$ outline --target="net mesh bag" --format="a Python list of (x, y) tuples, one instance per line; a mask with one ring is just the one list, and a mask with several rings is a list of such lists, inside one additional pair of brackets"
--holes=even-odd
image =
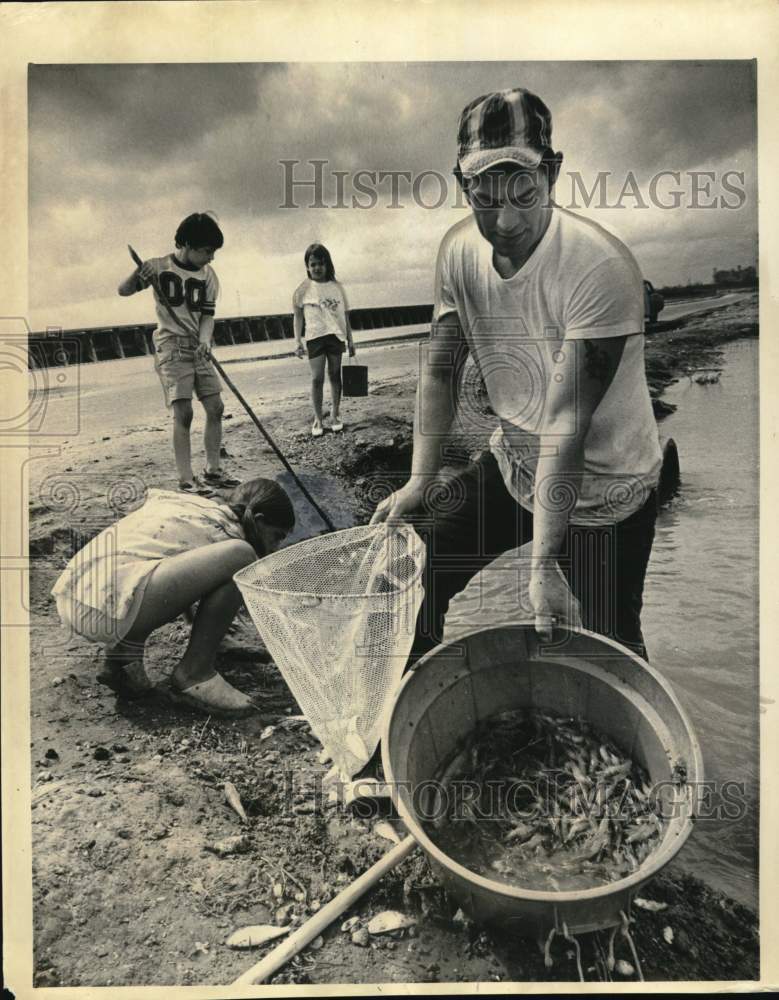
[(238, 572), (234, 577), (257, 629), (310, 724), (341, 776), (348, 780), (367, 763), (379, 742), (384, 714), (397, 687), (413, 642), (417, 615), (423, 598), (422, 575), (426, 546), (409, 525), (378, 525), (357, 527), (310, 539), (272, 554)]

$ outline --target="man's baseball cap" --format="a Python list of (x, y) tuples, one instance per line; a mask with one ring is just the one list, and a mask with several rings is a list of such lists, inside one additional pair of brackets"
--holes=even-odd
[(461, 113), (458, 134), (458, 164), (463, 176), (473, 176), (500, 162), (513, 162), (529, 168), (536, 168), (542, 161), (544, 149), (551, 146), (552, 124), (550, 111), (537, 96), (521, 88), (514, 88), (481, 96), (468, 104)]

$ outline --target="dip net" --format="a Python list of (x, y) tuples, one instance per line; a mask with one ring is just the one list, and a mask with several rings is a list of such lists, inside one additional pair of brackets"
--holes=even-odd
[(410, 525), (377, 525), (352, 528), (309, 539), (272, 554), (240, 570), (234, 578), (259, 633), (312, 728), (343, 778), (348, 780), (367, 763), (379, 742), (385, 712), (400, 681), (414, 638), (416, 619), (423, 598), (422, 575), (426, 546)]

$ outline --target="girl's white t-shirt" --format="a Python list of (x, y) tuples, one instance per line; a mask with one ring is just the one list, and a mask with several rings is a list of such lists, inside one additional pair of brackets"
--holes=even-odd
[(619, 367), (594, 414), (584, 442), (584, 471), (571, 519), (572, 523), (597, 524), (622, 520), (641, 507), (658, 481), (662, 458), (644, 367), (643, 281), (637, 265), (627, 248), (599, 225), (554, 206), (548, 228), (530, 258), (514, 276), (504, 280), (494, 268), (491, 246), (479, 231), (472, 216), (450, 229), (442, 243), (437, 266), (435, 320), (456, 312), (472, 356), (481, 371), (492, 407), (500, 421), (489, 442), (509, 491), (527, 510), (532, 510), (546, 395), (565, 351), (585, 349), (583, 341), (618, 336), (627, 336)]
[(126, 615), (140, 586), (144, 586), (157, 565), (165, 558), (231, 538), (244, 540), (244, 533), (236, 516), (226, 504), (206, 498), (174, 491), (150, 489), (143, 505), (103, 531), (74, 555), (52, 589), (52, 594), (59, 603), (73, 601), (98, 610), (119, 621)]
[(297, 288), (293, 297), (293, 306), (303, 310), (305, 322), (305, 337), (307, 341), (328, 335), (336, 335), (341, 341), (347, 342), (346, 323), (347, 302), (343, 288), (338, 281), (317, 282), (307, 278)]

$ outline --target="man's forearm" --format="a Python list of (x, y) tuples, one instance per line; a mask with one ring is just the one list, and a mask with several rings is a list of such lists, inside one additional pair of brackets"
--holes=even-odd
[(467, 354), (461, 328), (456, 315), (452, 314), (432, 324), (430, 340), (423, 344), (415, 410), (414, 439), (411, 481), (417, 480), (418, 484), (424, 485), (424, 481), (438, 472), (442, 464), (442, 450), (450, 432), (458, 400), (458, 378)]
[(415, 413), (414, 438), (411, 479), (425, 480), (436, 473), (441, 466), (442, 446), (446, 439), (451, 428), (456, 400), (456, 394), (454, 390), (454, 378), (452, 374), (434, 373), (423, 367), (418, 384)]
[(574, 437), (563, 441), (556, 440), (553, 453), (542, 455), (537, 464), (535, 482), (535, 494), (533, 514), (533, 558), (539, 560), (557, 559), (563, 548), (568, 523), (581, 487), (583, 467), (583, 443)]

